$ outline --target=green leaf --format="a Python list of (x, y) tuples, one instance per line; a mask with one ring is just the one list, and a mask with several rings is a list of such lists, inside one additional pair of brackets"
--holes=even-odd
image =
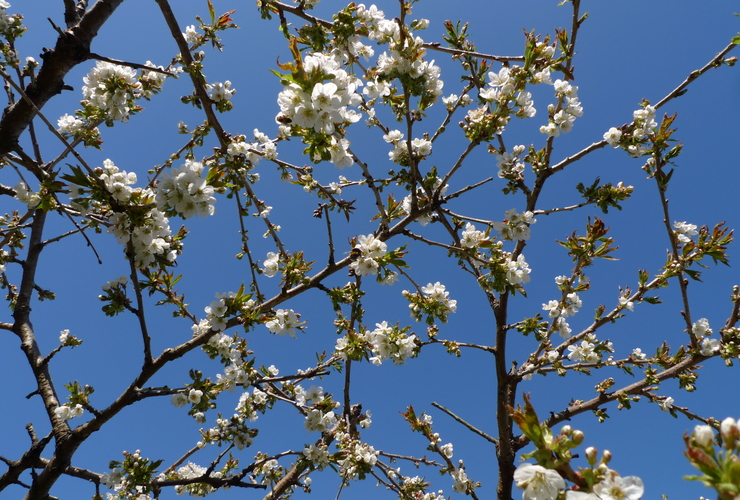
[(211, 20), (212, 23), (215, 23), (216, 18), (215, 13), (215, 11), (212, 3), (211, 0), (207, 0), (208, 7)]

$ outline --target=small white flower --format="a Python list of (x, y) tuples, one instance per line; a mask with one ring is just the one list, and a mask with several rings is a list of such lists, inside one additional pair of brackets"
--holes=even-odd
[(690, 236), (698, 235), (697, 227), (696, 225), (688, 223), (684, 221), (682, 222), (674, 221), (674, 226), (677, 237), (680, 242), (685, 243), (691, 241)]
[(607, 141), (607, 143), (611, 146), (615, 148), (619, 148), (619, 144), (622, 134), (621, 130), (614, 127), (612, 127), (604, 134), (603, 138)]
[(700, 349), (700, 354), (704, 356), (710, 356), (719, 351), (721, 344), (720, 340), (706, 337), (702, 339)]
[(670, 411), (673, 407), (674, 400), (673, 398), (669, 396), (664, 399), (660, 402), (658, 403), (660, 408), (664, 411), (666, 412)]
[(201, 390), (191, 389), (187, 395), (188, 401), (194, 404), (198, 404), (201, 400), (203, 393)]

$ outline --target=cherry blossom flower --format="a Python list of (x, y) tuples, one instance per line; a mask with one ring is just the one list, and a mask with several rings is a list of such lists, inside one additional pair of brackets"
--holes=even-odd
[(639, 477), (635, 476), (620, 477), (615, 471), (609, 470), (605, 479), (593, 486), (593, 492), (602, 500), (639, 500), (642, 496), (644, 492), (644, 486), (642, 481)]
[(680, 242), (685, 243), (692, 241), (690, 237), (698, 234), (696, 225), (687, 223), (685, 221), (681, 222), (674, 221), (674, 226), (677, 238)]
[(267, 259), (263, 263), (264, 267), (263, 274), (268, 277), (274, 277), (277, 273), (279, 269), (279, 254), (272, 252), (267, 252)]
[(668, 412), (669, 411), (673, 408), (674, 399), (672, 397), (668, 396), (658, 403), (658, 404), (662, 411)]
[(81, 404), (77, 404), (73, 406), (69, 406), (69, 402), (67, 405), (58, 406), (54, 411), (56, 415), (66, 421), (70, 420), (76, 417), (82, 416), (84, 412), (84, 408)]
[(556, 471), (535, 464), (525, 463), (518, 466), (514, 473), (514, 478), (517, 487), (524, 490), (522, 496), (523, 500), (556, 500), (560, 490), (565, 488), (565, 483), (563, 479)]
[(302, 324), (299, 320), (298, 315), (291, 309), (286, 310), (282, 309), (277, 309), (275, 318), (265, 323), (265, 326), (269, 329), (271, 333), (283, 336), (287, 333), (296, 338), (296, 329)]
[(609, 145), (618, 149), (622, 134), (621, 130), (614, 127), (612, 127), (604, 134), (603, 139), (606, 140)]
[(461, 246), (468, 248), (474, 248), (478, 246), (481, 242), (485, 240), (485, 232), (477, 230), (475, 226), (471, 223), (467, 223), (465, 229), (462, 233), (460, 241)]
[(595, 345), (584, 339), (580, 344), (576, 344), (568, 346), (570, 353), (568, 357), (571, 361), (578, 362), (596, 363), (600, 357), (599, 353), (594, 351)]
[(96, 66), (83, 79), (84, 84), (82, 91), (85, 104), (99, 108), (106, 112), (107, 120), (127, 122), (131, 113), (138, 111), (134, 101), (142, 96), (142, 85), (137, 79), (137, 72), (132, 68), (98, 60)]

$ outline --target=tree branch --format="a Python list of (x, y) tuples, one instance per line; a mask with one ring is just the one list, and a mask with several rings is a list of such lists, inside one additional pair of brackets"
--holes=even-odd
[[(88, 59), (91, 43), (103, 25), (124, 0), (98, 0), (93, 7), (80, 18), (79, 22), (60, 35), (54, 48), (44, 53), (43, 57), (44, 61), (34, 81), (27, 87), (26, 92), (35, 107), (41, 109), (53, 97), (68, 87), (64, 83), (64, 78), (71, 69)], [(0, 124), (0, 158), (17, 148), (20, 135), (27, 129), (35, 115), (34, 107), (24, 100), (19, 100), (5, 109)]]

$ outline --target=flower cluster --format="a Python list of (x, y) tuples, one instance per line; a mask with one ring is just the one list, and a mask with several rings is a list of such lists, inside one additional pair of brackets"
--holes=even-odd
[[(406, 143), (403, 139), (405, 135), (398, 130), (390, 130), (388, 134), (384, 134), (383, 139), (388, 143), (393, 145), (395, 148), (388, 153), (389, 159), (393, 162), (403, 165), (407, 165), (409, 161), (409, 151)], [(417, 157), (424, 157), (432, 154), (432, 144), (429, 139), (416, 138), (411, 141), (411, 153)]]
[(683, 436), (687, 448), (685, 455), (691, 464), (701, 472), (701, 476), (689, 476), (685, 479), (701, 481), (705, 486), (714, 488), (718, 493), (718, 498), (723, 499), (735, 498), (740, 488), (740, 481), (734, 471), (737, 469), (738, 459), (738, 452), (740, 452), (740, 425), (734, 418), (726, 417), (719, 425), (719, 435), (715, 436), (715, 428), (708, 425), (697, 425), (690, 436)]
[(329, 465), (329, 455), (327, 447), (321, 445), (311, 444), (305, 448), (302, 453), (306, 460), (311, 462), (320, 470), (322, 470)]
[(152, 209), (143, 219), (134, 224), (126, 212), (116, 212), (109, 217), (110, 226), (107, 231), (115, 236), (120, 244), (127, 245), (130, 239), (133, 245), (136, 267), (141, 269), (149, 266), (154, 263), (157, 256), (161, 256), (168, 262), (174, 262), (177, 256), (177, 251), (171, 249), (171, 233), (168, 220), (160, 210)]
[[(132, 195), (137, 188), (132, 187), (137, 181), (137, 175), (133, 172), (128, 172), (120, 170), (109, 158), (103, 161), (103, 167), (99, 170), (98, 177), (104, 184), (107, 191), (115, 200), (121, 203), (126, 203), (130, 201)], [(70, 198), (78, 198), (75, 188), (71, 186), (70, 191)]]
[(201, 176), (204, 167), (202, 163), (187, 159), (185, 163), (178, 168), (174, 168), (161, 173), (159, 182), (156, 187), (156, 200), (158, 209), (168, 214), (175, 213), (185, 219), (198, 215), (204, 217), (215, 214), (215, 200), (213, 195), (215, 191)]
[[(88, 147), (99, 147), (102, 142), (99, 129), (90, 125), (88, 121), (82, 119), (68, 114), (65, 114), (57, 120), (57, 130), (64, 138), (83, 141), (84, 145)], [(84, 113), (79, 114), (84, 115)]]
[(275, 313), (275, 317), (265, 323), (265, 325), (271, 333), (283, 336), (287, 333), (296, 338), (296, 328), (299, 328), (305, 322), (300, 322), (299, 317), (292, 309), (278, 309)]
[(706, 318), (702, 318), (692, 324), (692, 332), (701, 340), (700, 349), (700, 354), (704, 356), (710, 356), (719, 351), (721, 347), (721, 343), (720, 339), (708, 338), (713, 332)]
[(353, 479), (358, 476), (363, 480), (365, 475), (377, 462), (379, 452), (374, 449), (371, 445), (357, 441), (351, 441), (344, 451), (345, 453), (344, 458), (338, 461), (341, 468), (340, 474), (347, 479)]
[[(523, 69), (516, 65), (502, 67), (498, 72), (492, 71), (488, 73), (489, 86), (480, 91), (479, 95), (482, 100), (496, 105), (506, 111), (506, 122), (510, 113), (520, 118), (529, 118), (537, 115), (531, 93), (525, 90), (516, 91), (523, 88), (523, 83), (517, 80), (524, 75)], [(550, 83), (549, 70), (533, 80), (539, 83)]]
[(648, 154), (649, 150), (646, 144), (649, 139), (654, 136), (658, 125), (656, 119), (655, 108), (644, 101), (641, 108), (633, 112), (633, 124), (629, 127), (624, 127), (620, 128), (612, 127), (604, 134), (603, 138), (609, 145), (615, 148), (622, 147), (633, 157), (639, 157)]
[(57, 131), (64, 135), (67, 134), (73, 137), (79, 134), (84, 130), (85, 126), (85, 122), (81, 119), (71, 115), (66, 114), (59, 118), (57, 124), (58, 127)]
[(210, 98), (216, 103), (226, 102), (230, 101), (232, 97), (236, 92), (236, 90), (231, 88), (231, 82), (227, 80), (224, 82), (215, 82), (211, 84), (206, 84), (206, 89)]
[(683, 243), (687, 243), (691, 241), (691, 236), (694, 236), (698, 234), (696, 225), (688, 223), (684, 221), (682, 222), (674, 221), (675, 234), (679, 242)]
[(151, 208), (155, 195), (150, 188), (133, 188), (137, 180), (136, 174), (120, 170), (111, 160), (104, 160), (103, 167), (96, 168), (93, 176), (86, 176), (79, 170), (75, 176), (69, 176), (69, 197), (72, 201), (73, 208), (79, 210), (83, 216), (93, 211), (109, 212), (107, 233), (114, 234), (119, 243), (126, 246), (131, 242), (137, 268), (143, 268), (151, 265), (159, 257), (167, 264), (172, 263), (177, 256), (181, 244), (173, 245), (174, 241), (180, 239), (172, 237), (168, 220), (164, 213), (156, 208)]
[(467, 475), (465, 469), (459, 468), (449, 473), (452, 477), (454, 482), (452, 488), (454, 492), (461, 493), (468, 493), (472, 488), (472, 481)]
[(376, 324), (376, 329), (365, 332), (365, 338), (372, 346), (372, 352), (376, 355), (369, 359), (374, 365), (380, 365), (384, 361), (390, 359), (396, 364), (403, 364), (410, 357), (415, 357), (418, 353), (419, 347), (419, 341), (415, 334), (407, 335), (406, 330), (388, 326), (386, 321)]
[(583, 116), (583, 109), (577, 95), (578, 87), (567, 82), (559, 79), (554, 82), (555, 94), (562, 104), (556, 113), (552, 105), (549, 107), (550, 117), (548, 124), (540, 127), (540, 132), (549, 136), (547, 137), (556, 137), (563, 133), (571, 132), (576, 118)]
[(0, 31), (5, 31), (9, 25), (13, 24), (15, 21), (13, 17), (6, 13), (6, 9), (10, 9), (10, 3), (4, 0), (0, 0)]
[(534, 219), (534, 215), (530, 210), (519, 214), (515, 208), (506, 211), (504, 222), (493, 222), (493, 228), (500, 233), (502, 239), (512, 241), (523, 240), (527, 240), (531, 237), (530, 225), (536, 223), (536, 219)]
[(14, 188), (16, 193), (15, 198), (22, 202), (27, 204), (29, 210), (33, 209), (38, 206), (41, 201), (41, 196), (37, 193), (30, 190), (24, 181), (20, 181)]
[(410, 302), (409, 306), (411, 313), (411, 317), (419, 321), (427, 314), (427, 323), (433, 322), (434, 317), (439, 318), (442, 322), (446, 322), (450, 313), (456, 312), (457, 306), (457, 301), (448, 298), (449, 294), (445, 286), (438, 281), (434, 284), (429, 283), (421, 289), (425, 296), (421, 296), (417, 293), (413, 294), (405, 289), (402, 293)]
[(337, 129), (348, 126), (360, 120), (361, 115), (348, 107), (358, 107), (362, 102), (362, 96), (355, 91), (363, 82), (341, 68), (343, 61), (339, 54), (312, 53), (305, 56), (301, 64), (304, 74), (299, 76), (304, 80), (298, 84), (295, 76), (291, 81), (279, 95), (277, 100), (281, 110), (276, 120), (282, 123), (290, 123), (286, 130), (300, 136), (305, 132), (317, 134), (322, 133), (330, 137), (327, 150), (328, 158), (318, 152), (314, 153), (315, 160), (328, 159), (339, 168), (353, 165), (354, 161), (348, 152), (349, 142), (341, 136), (337, 136)]
[[(416, 194), (418, 210), (423, 210), (429, 202), (429, 200), (424, 189), (420, 186), (418, 186)], [(423, 226), (426, 226), (435, 216), (436, 212), (432, 211), (428, 211), (414, 220)], [(440, 196), (444, 196), (448, 189), (448, 185), (445, 185), (440, 188), (442, 181), (443, 180), (437, 177), (434, 180), (430, 188), (433, 192), (439, 189)], [(402, 208), (407, 215), (411, 214), (412, 208), (412, 195), (408, 194), (402, 201)]]
[(525, 150), (525, 145), (518, 145), (513, 147), (511, 152), (503, 152), (497, 156), (497, 167), (499, 168), (498, 177), (501, 178), (515, 181), (522, 178), (524, 170), (524, 163), (521, 162), (519, 157)]
[[(207, 474), (208, 469), (188, 461), (187, 464), (177, 469), (173, 475), (174, 476), (167, 479), (191, 479), (203, 477)], [(174, 487), (175, 492), (179, 495), (186, 493), (194, 497), (202, 497), (217, 490), (215, 488), (205, 483), (193, 483), (195, 484), (179, 485)], [(210, 473), (210, 477), (222, 477), (222, 474), (218, 471)]]
[(551, 319), (560, 316), (565, 317), (574, 316), (582, 306), (582, 301), (577, 292), (569, 292), (562, 301), (551, 300), (546, 304), (541, 305), (543, 310), (548, 311), (548, 315)]
[(136, 71), (131, 68), (102, 61), (98, 61), (95, 66), (83, 80), (84, 84), (82, 91), (84, 100), (83, 105), (100, 109), (104, 114), (106, 121), (110, 123), (117, 121), (127, 122), (130, 115), (142, 109), (134, 102), (143, 96), (142, 84), (138, 81)]
[(530, 282), (530, 276), (531, 270), (528, 265), (523, 254), (519, 254), (516, 259), (508, 259), (506, 262), (506, 279), (510, 285), (518, 285)]
[[(557, 471), (536, 464), (524, 463), (518, 467), (514, 473), (514, 479), (518, 488), (523, 489), (523, 500), (554, 500), (559, 497), (560, 491), (566, 488), (566, 483)], [(635, 476), (621, 477), (617, 472), (604, 467), (603, 479), (592, 486), (592, 492), (569, 490), (565, 492), (565, 500), (597, 500), (614, 499), (639, 500), (644, 492), (644, 486), (642, 480)]]
[(477, 230), (475, 226), (471, 223), (467, 223), (463, 231), (460, 239), (460, 243), (462, 247), (467, 248), (474, 248), (481, 244), (482, 242), (486, 240), (486, 233), (482, 231)]
[(231, 158), (240, 157), (244, 157), (249, 164), (250, 167), (258, 165), (262, 158), (269, 160), (276, 160), (278, 156), (276, 143), (265, 134), (255, 128), (253, 132), (255, 142), (247, 143), (244, 136), (236, 136), (227, 149), (227, 153)]
[(253, 445), (253, 439), (257, 431), (246, 426), (246, 417), (240, 413), (236, 413), (230, 418), (217, 418), (215, 426), (206, 430), (201, 430), (202, 441), (198, 445), (203, 446), (208, 443), (219, 445), (223, 443), (232, 443), (240, 450)]
[(572, 361), (582, 363), (596, 363), (600, 358), (599, 353), (595, 351), (596, 344), (592, 343), (587, 340), (583, 340), (580, 344), (575, 344), (567, 346), (569, 351), (568, 358)]
[[(369, 38), (381, 41), (392, 41), (389, 46), (389, 51), (382, 54), (378, 57), (377, 72), (383, 79), (399, 78), (403, 81), (411, 80), (409, 88), (412, 94), (421, 96), (420, 108), (424, 109), (437, 101), (438, 96), (442, 94), (444, 83), (440, 78), (441, 71), (439, 66), (423, 59), (427, 49), (423, 49), (424, 40), (418, 36), (409, 36), (401, 37), (399, 24), (394, 20), (384, 20), (376, 22), (377, 30), (370, 33)], [(417, 23), (417, 27), (421, 28), (423, 24)]]
[(386, 253), (387, 247), (386, 243), (371, 234), (367, 235), (360, 235), (354, 249), (359, 251), (359, 255), (353, 260), (350, 266), (357, 276), (375, 275), (378, 273), (379, 265), (377, 259), (384, 257)]
[[(162, 88), (167, 75), (159, 71), (143, 70), (138, 80), (142, 86), (142, 97), (148, 100), (155, 94), (159, 92)], [(146, 67), (154, 68), (160, 70), (164, 70), (163, 66), (156, 66), (150, 60), (145, 63)], [(174, 73), (182, 73), (183, 71), (182, 67), (177, 66), (174, 70)]]
[(308, 432), (317, 431), (322, 432), (333, 427), (337, 422), (336, 414), (332, 411), (325, 412), (317, 408), (313, 408), (308, 411), (304, 425)]
[(460, 97), (456, 94), (451, 94), (446, 97), (442, 97), (442, 101), (445, 105), (448, 111), (452, 111), (456, 106), (464, 107), (469, 105), (472, 103), (472, 99), (469, 94), (465, 94)]
[(211, 302), (210, 305), (205, 307), (204, 310), (206, 314), (206, 319), (211, 328), (218, 331), (223, 331), (226, 327), (226, 314), (228, 309), (224, 298), (219, 298), (219, 299)]
[(646, 106), (633, 112), (633, 117), (636, 127), (633, 132), (634, 137), (641, 138), (652, 136), (658, 125), (655, 119), (656, 116), (654, 107), (650, 105), (646, 105)]
[(82, 416), (84, 412), (84, 407), (80, 404), (65, 403), (67, 404), (59, 406), (53, 411), (56, 415), (66, 421), (70, 420), (73, 418)]

